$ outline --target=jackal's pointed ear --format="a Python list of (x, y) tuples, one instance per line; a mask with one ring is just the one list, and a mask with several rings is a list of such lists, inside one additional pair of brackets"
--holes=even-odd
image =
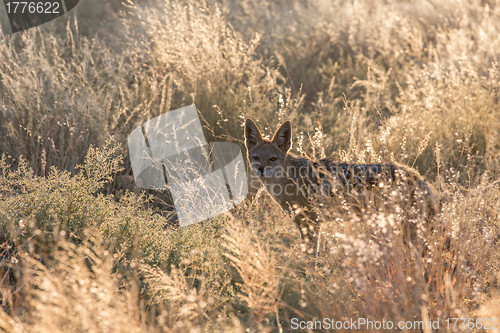
[(278, 145), (282, 151), (286, 153), (290, 148), (291, 146), (291, 124), (288, 120), (282, 124), (273, 137), (272, 142)]
[(262, 135), (256, 125), (251, 119), (247, 119), (245, 123), (245, 144), (248, 150), (249, 150), (259, 143), (262, 142)]

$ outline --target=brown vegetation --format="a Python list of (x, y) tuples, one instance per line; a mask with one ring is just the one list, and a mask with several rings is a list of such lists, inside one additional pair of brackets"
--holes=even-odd
[[(189, 0), (107, 1), (89, 0), (80, 4), (71, 14), (32, 30), (2, 38), (0, 51), (0, 209), (0, 329), (10, 332), (157, 331), (240, 332), (290, 331), (292, 318), (307, 320), (363, 318), (398, 321), (441, 319), (441, 331), (451, 331), (443, 323), (446, 318), (499, 318), (500, 230), (499, 214), (500, 180), (499, 100), (500, 4), (497, 0), (426, 1), (340, 1), (332, 0), (282, 1), (202, 1)], [(437, 228), (422, 231), (420, 244), (404, 245), (397, 197), (392, 211), (367, 210), (363, 216), (325, 206), (320, 263), (314, 270), (300, 250), (300, 236), (294, 224), (262, 190), (230, 212), (206, 222), (179, 229), (164, 228), (167, 219), (145, 207), (149, 199), (135, 193), (106, 194), (105, 185), (120, 175), (131, 175), (125, 140), (135, 126), (163, 112), (193, 103), (197, 105), (209, 140), (243, 142), (243, 119), (252, 117), (266, 133), (287, 118), (297, 125), (292, 151), (316, 158), (332, 156), (340, 161), (363, 163), (398, 162), (415, 168), (437, 188), (444, 201)], [(465, 327), (454, 331), (472, 331)]]

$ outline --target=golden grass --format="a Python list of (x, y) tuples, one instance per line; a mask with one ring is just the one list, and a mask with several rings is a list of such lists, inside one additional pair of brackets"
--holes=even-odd
[[(26, 32), (3, 38), (0, 51), (0, 227), (0, 329), (8, 332), (127, 331), (259, 332), (290, 331), (292, 318), (307, 320), (363, 318), (398, 321), (441, 319), (441, 331), (468, 331), (444, 327), (446, 318), (497, 318), (500, 293), (500, 233), (499, 210), (500, 186), (499, 91), (500, 1), (345, 1), (328, 0), (290, 1), (161, 1), (129, 2), (88, 0), (67, 17)], [(209, 140), (242, 142), (242, 120), (252, 116), (268, 132), (286, 118), (294, 125), (294, 151), (314, 157), (332, 156), (347, 162), (395, 161), (415, 167), (438, 189), (444, 203), (432, 228), (422, 228), (416, 243), (406, 246), (402, 235), (405, 216), (396, 207), (404, 207), (404, 199), (396, 197), (388, 210), (368, 209), (361, 215), (331, 207), (322, 207), (323, 233), (318, 263), (301, 253), (298, 231), (292, 221), (263, 191), (251, 196), (234, 210), (211, 220), (181, 229), (164, 228), (167, 219), (147, 208), (151, 200), (144, 195), (117, 192), (117, 177), (131, 173), (125, 139), (134, 127), (153, 116), (196, 102)]]

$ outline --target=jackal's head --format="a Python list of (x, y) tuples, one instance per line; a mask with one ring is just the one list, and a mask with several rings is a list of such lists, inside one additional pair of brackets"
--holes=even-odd
[(255, 124), (251, 119), (247, 119), (245, 125), (245, 142), (248, 154), (248, 158), (253, 170), (258, 177), (265, 178), (274, 177), (277, 173), (277, 171), (282, 171), (284, 170), (287, 153), (291, 146), (291, 125), (289, 121), (284, 122), (276, 132), (271, 140), (263, 139), (262, 134)]

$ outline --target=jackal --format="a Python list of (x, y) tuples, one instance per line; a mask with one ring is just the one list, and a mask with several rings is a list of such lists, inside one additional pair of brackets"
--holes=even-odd
[(438, 201), (434, 190), (416, 171), (405, 166), (394, 163), (380, 164), (362, 164), (338, 163), (329, 158), (316, 161), (311, 159), (298, 157), (289, 153), (292, 140), (292, 129), (289, 121), (284, 122), (275, 133), (271, 140), (263, 139), (261, 132), (251, 119), (247, 119), (245, 126), (245, 142), (248, 154), (248, 159), (252, 169), (273, 199), (287, 212), (295, 218), (295, 222), (301, 234), (305, 251), (316, 254), (319, 244), (319, 222), (316, 204), (326, 198), (341, 199), (336, 201), (325, 201), (331, 203), (337, 202), (348, 203), (355, 209), (362, 209), (360, 202), (381, 197), (384, 205), (390, 206), (390, 195), (377, 195), (383, 193), (396, 193), (394, 189), (408, 201), (404, 208), (418, 215), (424, 214), (430, 217), (437, 213)]

